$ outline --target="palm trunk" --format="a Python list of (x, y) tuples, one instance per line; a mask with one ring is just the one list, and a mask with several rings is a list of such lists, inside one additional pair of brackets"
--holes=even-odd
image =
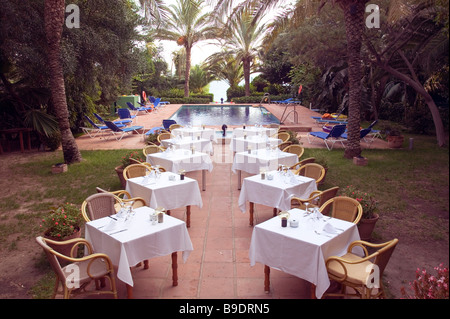
[(250, 96), (250, 59), (248, 58), (244, 58), (243, 61), (244, 80), (245, 90), (245, 96)]
[(50, 75), (50, 81), (51, 97), (54, 107), (60, 130), (63, 154), (65, 163), (69, 164), (82, 161), (82, 158), (72, 133), (70, 129), (68, 108), (66, 99), (63, 69), (61, 64), (60, 47), (61, 35), (64, 21), (65, 11), (65, 0), (45, 0), (44, 16), (45, 22), (45, 30), (48, 47), (48, 59)]
[(360, 137), (360, 112), (362, 68), (360, 55), (362, 42), (362, 35), (364, 28), (364, 23), (365, 1), (356, 1), (349, 0), (341, 2), (344, 12), (346, 31), (348, 62), (349, 99), (348, 114), (348, 127), (347, 125), (348, 135), (347, 144), (344, 155), (345, 158), (352, 158), (361, 154)]
[(187, 98), (189, 97), (189, 87), (190, 77), (191, 59), (191, 47), (189, 46), (185, 46), (186, 52), (186, 65), (185, 76), (184, 93), (184, 97)]

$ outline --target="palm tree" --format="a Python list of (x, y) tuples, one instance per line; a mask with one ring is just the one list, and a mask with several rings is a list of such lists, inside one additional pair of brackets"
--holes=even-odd
[(215, 80), (215, 78), (207, 69), (202, 67), (203, 66), (195, 65), (192, 69), (190, 77), (191, 88), (193, 92), (193, 93), (197, 93), (201, 94), (205, 93), (205, 89), (211, 82)]
[(347, 47), (348, 78), (349, 88), (348, 113), (348, 126), (347, 124), (348, 138), (344, 154), (344, 157), (349, 159), (361, 155), (360, 136), (360, 104), (362, 93), (362, 87), (361, 83), (363, 75), (362, 70), (361, 56), (362, 36), (365, 27), (364, 22), (365, 4), (368, 0), (360, 0), (356, 1), (350, 0), (335, 0), (343, 8), (346, 29)]
[(207, 69), (219, 79), (227, 82), (231, 88), (237, 87), (243, 78), (243, 70), (242, 65), (239, 61), (234, 55), (227, 51), (223, 51), (212, 54), (208, 57), (204, 64)]
[(140, 4), (144, 11), (145, 17), (146, 17), (149, 24), (149, 25), (154, 26), (159, 26), (160, 23), (167, 18), (167, 9), (165, 5), (163, 0), (139, 0)]
[(45, 28), (45, 32), (48, 46), (47, 50), (50, 79), (51, 99), (53, 104), (61, 135), (61, 140), (64, 159), (65, 163), (70, 164), (81, 161), (82, 158), (70, 128), (69, 115), (66, 98), (63, 71), (61, 60), (61, 37), (63, 25), (65, 18), (65, 0), (45, 0), (44, 14)]
[(186, 66), (185, 75), (184, 96), (189, 98), (189, 82), (191, 63), (191, 52), (192, 48), (197, 42), (209, 39), (215, 39), (218, 30), (210, 23), (210, 13), (203, 13), (203, 0), (177, 0), (177, 5), (170, 5), (168, 9), (168, 17), (165, 24), (157, 30), (156, 37), (162, 40), (171, 40), (184, 47), (186, 51)]
[[(360, 118), (360, 108), (359, 104), (361, 95), (361, 81), (362, 77), (361, 52), (362, 36), (364, 29), (364, 19), (365, 5), (368, 0), (321, 0), (322, 5), (330, 1), (339, 5), (344, 10), (347, 44), (347, 52), (349, 79), (349, 97), (348, 120), (348, 141), (344, 156), (346, 158), (352, 158), (361, 154), (361, 150), (359, 138)], [(239, 4), (238, 8), (253, 8), (255, 20), (260, 18), (263, 14), (284, 0), (245, 0)], [(216, 0), (216, 9), (224, 8), (221, 13), (225, 11), (230, 7), (233, 0)], [(303, 6), (314, 0), (307, 0), (305, 1), (297, 1), (296, 6)], [(253, 21), (252, 25), (256, 24)]]
[(227, 53), (235, 56), (237, 60), (242, 62), (244, 75), (245, 87), (245, 96), (250, 96), (250, 80), (251, 68), (255, 66), (257, 57), (259, 53), (261, 43), (265, 34), (265, 24), (261, 24), (261, 15), (254, 15), (254, 7), (252, 6), (240, 8), (231, 17), (224, 36), (225, 40), (225, 46)]

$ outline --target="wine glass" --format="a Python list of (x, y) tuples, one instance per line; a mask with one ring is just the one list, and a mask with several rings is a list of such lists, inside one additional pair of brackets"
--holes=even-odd
[(308, 209), (309, 203), (310, 202), (305, 202), (304, 204), (306, 208), (306, 215), (310, 214), (309, 213)]

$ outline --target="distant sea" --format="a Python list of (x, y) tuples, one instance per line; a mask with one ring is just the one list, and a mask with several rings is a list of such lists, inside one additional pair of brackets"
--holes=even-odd
[(225, 81), (214, 81), (210, 83), (209, 88), (209, 93), (211, 93), (214, 95), (213, 100), (215, 102), (221, 102), (221, 98), (223, 98), (224, 103), (227, 99), (226, 92), (229, 87), (229, 84)]

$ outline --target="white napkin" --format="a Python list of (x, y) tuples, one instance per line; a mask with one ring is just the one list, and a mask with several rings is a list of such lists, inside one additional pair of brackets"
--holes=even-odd
[(289, 180), (291, 184), (298, 184), (299, 182), (295, 174), (290, 170), (288, 170), (287, 173), (288, 180)]
[(329, 223), (326, 223), (323, 228), (322, 231), (330, 234), (336, 234), (340, 233), (334, 226)]
[(117, 222), (115, 220), (111, 219), (111, 221), (104, 227), (104, 231), (107, 232), (109, 232), (115, 230), (117, 227)]

